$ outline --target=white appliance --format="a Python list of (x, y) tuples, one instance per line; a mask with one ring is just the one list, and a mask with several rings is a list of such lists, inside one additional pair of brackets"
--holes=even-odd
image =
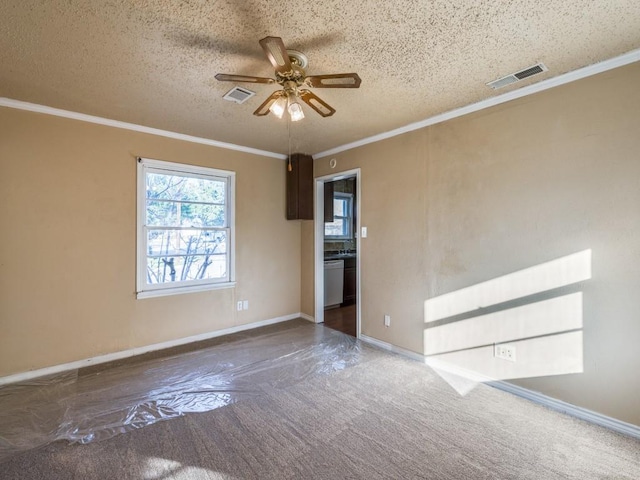
[(325, 308), (338, 305), (343, 302), (344, 263), (344, 260), (328, 260), (324, 262), (324, 306)]

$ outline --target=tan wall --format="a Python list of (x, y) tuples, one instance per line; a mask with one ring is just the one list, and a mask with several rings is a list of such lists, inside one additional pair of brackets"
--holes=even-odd
[[(0, 107), (0, 350), (0, 376), (194, 335), (300, 312), (300, 223), (285, 221), (285, 178), (284, 161), (118, 129)], [(136, 156), (140, 156), (236, 171), (237, 283), (236, 288), (139, 300), (135, 296), (136, 232)], [(239, 313), (234, 308), (236, 299), (249, 299), (250, 309)]]
[[(368, 227), (368, 238), (362, 240), (362, 329), (365, 334), (413, 351), (423, 352), (424, 302), (428, 299), (591, 248), (593, 278), (567, 290), (583, 292), (583, 373), (513, 380), (519, 385), (639, 426), (640, 358), (637, 345), (640, 341), (640, 269), (637, 262), (640, 257), (640, 64), (634, 64), (433, 126), (338, 154), (336, 170), (329, 169), (329, 157), (315, 161), (315, 176), (360, 167), (362, 171), (362, 225)], [(310, 235), (303, 235), (303, 253), (312, 254), (308, 246)], [(382, 326), (385, 312), (393, 317), (390, 329)], [(303, 286), (303, 296), (314, 288), (307, 281)], [(303, 259), (303, 269), (310, 263)]]
[(300, 278), (301, 286), (307, 286), (301, 290), (301, 313), (305, 314), (311, 317), (315, 317), (315, 305), (314, 301), (315, 295), (313, 286), (314, 284), (314, 223), (311, 221), (301, 221), (301, 274)]

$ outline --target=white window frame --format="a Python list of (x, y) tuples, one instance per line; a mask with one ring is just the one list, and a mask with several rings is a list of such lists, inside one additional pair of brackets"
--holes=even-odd
[(347, 216), (338, 216), (334, 215), (334, 219), (339, 218), (346, 220), (347, 231), (347, 235), (325, 235), (325, 239), (329, 241), (333, 241), (350, 240), (354, 238), (353, 231), (353, 194), (349, 193), (341, 192), (334, 192), (334, 198), (341, 198), (347, 200)]
[[(210, 168), (163, 161), (145, 158), (138, 158), (137, 177), (137, 298), (146, 298), (235, 287), (235, 172)], [(227, 279), (207, 279), (157, 284), (148, 284), (147, 279), (147, 252), (146, 197), (146, 174), (157, 173), (186, 175), (191, 177), (222, 178), (226, 180), (225, 216), (227, 223), (225, 227), (228, 231), (227, 258)]]

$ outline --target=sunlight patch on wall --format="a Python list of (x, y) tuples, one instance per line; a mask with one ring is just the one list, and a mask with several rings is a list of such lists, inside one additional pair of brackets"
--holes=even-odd
[(490, 344), (501, 343), (582, 328), (582, 291), (571, 294), (522, 306), (427, 329), (425, 333), (425, 355), (431, 355), (478, 347)]
[(583, 361), (582, 330), (519, 341), (508, 342), (517, 350), (517, 362), (506, 361), (494, 356), (494, 346), (492, 345), (433, 356), (428, 358), (427, 364), (478, 382), (557, 375), (573, 373), (583, 373)]
[(483, 308), (590, 279), (591, 275), (591, 249), (583, 251), (541, 264), (446, 294), (429, 299), (425, 303), (425, 322), (427, 323)]
[[(591, 279), (591, 250), (586, 250), (425, 301), (424, 351), (427, 364), (433, 367), (440, 376), (463, 396), (479, 382), (558, 375), (583, 372), (583, 293), (577, 292), (513, 307), (505, 303)], [(477, 316), (477, 309), (491, 307), (493, 312)]]

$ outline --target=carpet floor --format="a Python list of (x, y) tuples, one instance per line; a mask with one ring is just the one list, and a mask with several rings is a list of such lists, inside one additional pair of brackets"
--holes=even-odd
[[(482, 384), (462, 397), (427, 365), (363, 345), (366, 361), (308, 375), (298, 383), (264, 382), (259, 394), (205, 413), (192, 413), (87, 445), (58, 442), (13, 456), (0, 465), (0, 479), (145, 479), (347, 479), (559, 479), (640, 478), (640, 441), (550, 410)], [(307, 325), (311, 339), (323, 327)]]

